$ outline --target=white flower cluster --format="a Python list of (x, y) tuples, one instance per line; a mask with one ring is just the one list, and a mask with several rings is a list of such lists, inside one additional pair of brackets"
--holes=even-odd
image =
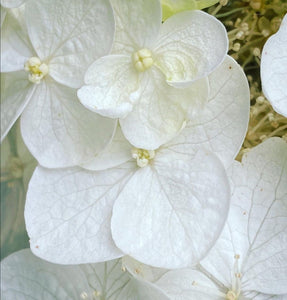
[[(1, 263), (3, 277), (1, 291), (3, 299), (182, 300), (203, 299), (241, 300), (246, 299), (287, 299), (287, 143), (279, 138), (272, 138), (245, 154), (241, 163), (234, 160), (240, 149), (247, 130), (250, 104), (248, 82), (240, 66), (227, 54), (228, 40), (226, 29), (215, 17), (198, 10), (182, 11), (163, 21), (161, 2), (157, 0), (6, 0), (1, 2), (3, 13), (1, 57), (1, 141), (21, 114), (22, 139), (39, 164), (29, 183), (25, 208), (25, 221), (31, 249), (14, 253)], [(262, 81), (265, 93), (278, 112), (287, 115), (286, 70), (287, 29), (286, 16), (280, 31), (266, 43), (262, 59)]]

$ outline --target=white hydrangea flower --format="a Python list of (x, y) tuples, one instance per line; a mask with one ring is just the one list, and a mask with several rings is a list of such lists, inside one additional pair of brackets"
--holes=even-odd
[[(161, 6), (159, 0), (143, 0), (133, 1), (113, 0), (112, 4), (114, 9), (116, 21), (116, 33), (112, 55), (102, 57), (93, 63), (85, 75), (85, 85), (78, 92), (78, 96), (84, 106), (100, 114), (113, 118), (121, 118), (120, 122), (123, 132), (134, 146), (142, 148), (155, 149), (172, 138), (181, 130), (189, 116), (186, 111), (186, 106), (191, 108), (195, 115), (205, 102), (208, 91), (208, 87), (205, 79), (201, 79), (190, 86), (191, 82), (206, 76), (222, 62), (227, 53), (228, 41), (225, 28), (217, 19), (201, 11), (189, 11), (180, 13), (172, 17), (162, 24)], [(170, 85), (182, 87), (191, 86), (185, 89), (180, 88), (176, 89)]]
[[(27, 198), (26, 213), (26, 224), (31, 240), (31, 248), (34, 253), (50, 261), (64, 263), (79, 263), (92, 262), (116, 258), (126, 253), (148, 264), (167, 267), (186, 264), (199, 258), (212, 244), (212, 237), (224, 222), (224, 215), (228, 209), (228, 189), (221, 164), (215, 159), (213, 154), (200, 153), (202, 146), (219, 155), (225, 166), (229, 165), (238, 152), (247, 128), (249, 109), (249, 92), (247, 80), (239, 65), (232, 58), (228, 58), (208, 79), (211, 88), (206, 110), (198, 120), (197, 124), (189, 123), (177, 138), (155, 151), (143, 151), (133, 148), (125, 139), (118, 128), (114, 140), (104, 152), (88, 163), (84, 167), (98, 172), (88, 172), (81, 169), (58, 170), (50, 171), (39, 167), (33, 176)], [(113, 211), (113, 236), (121, 251), (115, 245), (112, 239), (110, 226), (112, 209), (116, 200), (116, 205)], [(136, 165), (144, 165), (151, 156), (150, 164), (141, 168)], [(185, 236), (184, 229), (194, 232), (189, 236)], [(211, 198), (220, 199), (213, 207)], [(210, 221), (214, 218), (213, 225), (210, 229)], [(182, 225), (177, 223), (182, 216)], [(205, 233), (209, 234), (204, 240)], [(206, 206), (203, 211), (201, 205)], [(171, 220), (167, 220), (169, 213)]]
[(5, 136), (15, 121), (22, 112), (21, 127), (23, 138), (29, 149), (41, 164), (48, 167), (64, 167), (78, 164), (90, 159), (108, 144), (114, 133), (116, 122), (96, 115), (82, 107), (77, 98), (75, 88), (82, 86), (84, 74), (88, 66), (97, 58), (108, 53), (112, 44), (114, 32), (114, 21), (112, 9), (108, 1), (102, 0), (96, 1), (88, 0), (82, 1), (30, 0), (25, 5), (25, 13), (16, 20), (11, 14), (7, 15), (2, 30), (3, 37), (1, 61), (1, 72), (7, 72), (3, 76), (1, 111), (1, 139)]
[(51, 264), (36, 257), (27, 249), (14, 253), (1, 262), (1, 273), (3, 274), (1, 280), (1, 293), (3, 300), (26, 299), (49, 300), (61, 300), (65, 299), (76, 300), (99, 300), (103, 299), (114, 300), (118, 299), (131, 300), (167, 300), (169, 299), (164, 292), (151, 283), (139, 278), (138, 279), (122, 269), (121, 260), (115, 260), (98, 264), (67, 266)]
[(287, 117), (287, 90), (286, 86), (287, 78), (287, 15), (285, 15), (281, 25), (279, 31), (268, 39), (264, 46), (262, 53), (261, 62), (261, 74), (262, 86), (263, 92), (272, 105), (275, 111), (284, 116)]
[(287, 299), (287, 256), (286, 245), (287, 233), (286, 229), (287, 219), (287, 143), (279, 138), (271, 138), (244, 155), (242, 164), (235, 162), (229, 172), (233, 190), (230, 210), (227, 222), (221, 236), (206, 258), (201, 262), (197, 270), (187, 269), (168, 272), (156, 283), (165, 290), (172, 299), (181, 300), (197, 299), (204, 300), (213, 299), (217, 300), (270, 299)]

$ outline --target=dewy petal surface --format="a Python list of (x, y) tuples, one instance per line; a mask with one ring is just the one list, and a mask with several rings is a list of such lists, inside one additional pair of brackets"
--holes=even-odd
[(1, 74), (1, 137), (1, 142), (21, 114), (33, 95), (33, 94), (37, 86), (33, 86), (27, 79), (27, 73), (23, 71), (19, 72), (15, 72), (3, 74)]
[(78, 168), (51, 170), (38, 167), (34, 173), (30, 183), (26, 201), (25, 216), (27, 231), (30, 238), (31, 249), (33, 253), (42, 258), (55, 263), (70, 264), (86, 263), (103, 261), (122, 256), (122, 252), (116, 247), (111, 237), (110, 220), (114, 202), (126, 181), (132, 175), (135, 168), (134, 164), (129, 164), (100, 172), (91, 172)]
[(49, 71), (51, 76), (57, 81), (68, 86), (75, 88), (79, 88), (83, 83), (84, 74), (91, 63), (100, 57), (107, 54), (110, 50), (112, 45), (114, 33), (114, 21), (112, 9), (108, 1), (104, 0), (85, 0), (81, 1), (73, 0), (64, 0), (60, 1), (54, 0), (31, 0), (26, 5), (25, 14), (29, 36), (37, 54), (40, 59), (49, 61)]
[(265, 44), (262, 51), (261, 66), (261, 72), (262, 88), (265, 95), (272, 105), (275, 111), (287, 117), (287, 91), (286, 87), (287, 77), (287, 15), (285, 15), (280, 28), (278, 32), (269, 38)]
[(15, 253), (4, 260), (1, 264), (1, 270), (5, 275), (3, 276), (1, 288), (5, 300), (19, 299), (58, 300), (68, 299), (72, 300), (87, 299), (104, 299), (115, 300), (119, 299), (132, 300), (168, 300), (169, 298), (158, 288), (147, 282), (138, 280), (129, 275), (127, 272), (123, 272), (121, 268), (121, 260), (115, 260), (103, 263), (71, 266), (55, 265), (42, 260), (32, 255), (30, 251), (27, 249)]
[(233, 188), (231, 206), (227, 223), (218, 241), (205, 259), (201, 263), (205, 269), (224, 284), (227, 288), (231, 288), (231, 277), (234, 273), (234, 254), (241, 256), (238, 261), (242, 284), (241, 289), (243, 296), (253, 292), (276, 295), (287, 293), (287, 260), (286, 243), (287, 233), (286, 229), (287, 217), (287, 144), (280, 138), (271, 138), (254, 148), (243, 157), (242, 165), (235, 163), (230, 171), (231, 181)]
[(66, 167), (81, 164), (91, 159), (102, 150), (110, 141), (114, 133), (116, 121), (104, 118), (91, 112), (83, 107), (79, 102), (76, 95), (76, 90), (60, 85), (50, 78), (46, 79), (37, 88), (29, 104), (26, 108), (22, 115), (21, 122), (21, 129), (24, 140), (29, 149), (43, 167)]
[(223, 61), (227, 53), (228, 47), (228, 40), (225, 27), (214, 17), (201, 11), (186, 11), (177, 14), (165, 21), (162, 26), (157, 44), (154, 50), (154, 59), (155, 63), (165, 75), (168, 82), (180, 85), (196, 80), (209, 74)]
[(90, 66), (85, 75), (85, 84), (82, 88), (78, 90), (78, 96), (82, 104), (89, 109), (102, 115), (113, 118), (121, 118), (127, 115), (132, 109), (133, 102), (130, 99), (130, 94), (134, 92), (138, 89), (138, 85), (139, 75), (132, 63), (131, 56), (117, 55), (110, 55), (101, 58), (96, 61)]
[(111, 0), (112, 6), (115, 14), (116, 28), (115, 39), (113, 47), (113, 53), (130, 55), (135, 51), (137, 51), (143, 48), (152, 48), (157, 40), (162, 20), (160, 0), (139, 0), (135, 1), (131, 0)]
[(197, 114), (206, 102), (208, 94), (208, 84), (207, 80), (203, 79), (196, 82), (190, 87), (183, 89), (177, 89), (168, 85), (165, 80), (163, 74), (156, 69), (153, 70), (147, 71), (141, 83), (141, 85), (139, 101), (135, 104), (132, 112), (127, 117), (120, 120), (121, 127), (125, 136), (131, 144), (139, 148), (150, 149), (156, 149), (161, 145), (172, 139), (185, 125), (188, 118), (188, 111)]
[(250, 100), (248, 83), (245, 74), (241, 68), (231, 57), (227, 57), (223, 63), (213, 72), (208, 76), (209, 88), (210, 90), (207, 103), (203, 108), (202, 112), (200, 112), (192, 118), (179, 136), (175, 140), (170, 142), (170, 146), (176, 149), (179, 143), (185, 146), (187, 152), (191, 147), (195, 149), (203, 146), (219, 157), (226, 167), (230, 165), (238, 153), (242, 144), (248, 127)]
[(218, 159), (210, 153), (199, 151), (193, 155), (186, 155), (167, 149), (158, 150), (153, 161), (147, 166), (138, 170), (129, 180), (117, 198), (114, 206), (111, 226), (113, 238), (118, 247), (124, 252), (142, 262), (153, 266), (165, 268), (174, 268), (181, 267), (196, 263), (201, 259), (212, 246), (222, 230), (229, 205), (229, 187), (227, 178), (223, 167)]

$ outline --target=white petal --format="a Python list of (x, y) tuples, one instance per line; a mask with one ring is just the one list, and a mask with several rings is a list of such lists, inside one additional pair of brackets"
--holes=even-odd
[(27, 1), (28, 0), (1, 0), (1, 4), (3, 7), (10, 8), (14, 8), (18, 7)]
[(90, 170), (98, 171), (99, 170), (103, 170), (117, 166), (131, 159), (131, 151), (132, 147), (123, 135), (123, 134), (119, 126), (118, 126), (114, 137), (113, 138), (111, 143), (101, 152), (97, 155), (90, 161), (81, 166), (84, 168)]
[(227, 57), (223, 63), (208, 77), (210, 90), (208, 102), (200, 113), (194, 116), (187, 125), (178, 138), (171, 142), (175, 144), (174, 148), (177, 148), (176, 144), (181, 142), (186, 144), (185, 145), (188, 152), (191, 147), (195, 149), (203, 146), (213, 153), (217, 154), (226, 167), (230, 165), (240, 149), (246, 133), (248, 125), (250, 100), (249, 95), (249, 86), (245, 75), (241, 68), (231, 57)]
[(13, 254), (4, 260), (1, 264), (1, 274), (3, 271), (3, 277), (1, 283), (1, 295), (8, 300), (20, 299), (55, 300), (69, 299), (73, 300), (86, 299), (99, 299), (99, 297), (111, 300), (121, 299), (126, 300), (168, 300), (168, 297), (156, 287), (146, 282), (137, 280), (130, 277), (128, 273), (121, 270), (121, 260), (115, 260), (103, 263), (75, 266), (69, 266), (57, 265), (46, 262), (32, 255), (30, 251), (26, 249)]
[(1, 72), (8, 72), (22, 70), (24, 69), (24, 64), (30, 57), (35, 56), (35, 51), (34, 53), (33, 47), (29, 39), (25, 23), (22, 15), (17, 16), (17, 18), (11, 13), (7, 13), (1, 29)]
[(183, 84), (198, 79), (207, 75), (217, 67), (224, 59), (227, 53), (228, 47), (228, 41), (225, 27), (214, 17), (201, 11), (186, 11), (177, 14), (166, 20), (161, 28), (160, 37), (154, 50), (154, 59), (157, 66), (162, 70), (165, 75), (167, 80), (173, 83)]
[(231, 170), (232, 183), (234, 187), (230, 212), (226, 226), (220, 238), (207, 257), (202, 263), (204, 267), (229, 288), (231, 285), (230, 278), (234, 273), (234, 255), (239, 253), (239, 270), (242, 274), (242, 291), (246, 293), (251, 291), (269, 294), (283, 294), (287, 292), (287, 278), (286, 233), (287, 211), (286, 207), (287, 195), (287, 143), (278, 138), (271, 138), (253, 149), (243, 157), (242, 165), (236, 163)]
[(287, 117), (287, 91), (286, 87), (287, 77), (287, 14), (283, 20), (280, 28), (278, 32), (269, 38), (265, 44), (262, 51), (261, 66), (261, 72), (262, 88), (265, 95), (272, 105), (275, 111)]
[(136, 278), (150, 282), (154, 282), (164, 275), (168, 270), (167, 269), (155, 268), (144, 264), (136, 260), (129, 256), (126, 256), (122, 257), (122, 265), (123, 269), (125, 269), (130, 273)]
[(209, 153), (199, 152), (193, 156), (185, 156), (168, 149), (164, 149), (157, 152), (152, 164), (138, 170), (135, 174), (127, 183), (116, 200), (113, 210), (112, 223), (112, 235), (118, 247), (127, 254), (142, 262), (153, 266), (165, 268), (174, 268), (181, 267), (196, 263), (201, 259), (212, 246), (222, 230), (228, 210), (229, 196), (229, 185), (224, 169), (219, 160)]
[(76, 96), (76, 90), (60, 85), (50, 78), (46, 79), (38, 87), (29, 104), (22, 115), (21, 122), (21, 127), (23, 138), (30, 151), (34, 155), (41, 165), (48, 167), (66, 167), (81, 164), (88, 161), (101, 151), (110, 141), (114, 133), (116, 121), (104, 118), (93, 113), (84, 108), (79, 102)]
[(177, 89), (168, 85), (165, 81), (164, 76), (157, 70), (155, 69), (150, 72), (146, 72), (144, 80), (141, 81), (142, 88), (140, 90), (141, 94), (138, 102), (134, 107), (133, 111), (125, 118), (120, 120), (121, 127), (125, 136), (131, 144), (139, 148), (150, 149), (156, 149), (161, 145), (172, 139), (185, 125), (188, 118), (189, 111), (196, 113), (203, 107), (207, 99), (208, 87), (208, 83), (204, 79), (194, 83), (191, 87), (183, 89)]
[(23, 299), (52, 300), (72, 299), (79, 300), (82, 292), (92, 292), (87, 279), (84, 273), (79, 266), (61, 266), (49, 263), (36, 257), (27, 249), (12, 254), (1, 262), (1, 271), (2, 275), (1, 284), (1, 294), (5, 300)]
[(51, 170), (38, 167), (35, 172), (30, 182), (27, 198), (25, 212), (25, 216), (27, 231), (30, 237), (31, 250), (38, 256), (54, 263), (68, 264), (87, 263), (109, 260), (118, 257), (122, 255), (121, 251), (114, 245), (111, 236), (110, 221), (112, 209), (114, 202), (126, 180), (133, 174), (134, 165), (127, 164), (119, 167), (99, 172), (91, 172), (77, 168), (71, 169), (65, 169)]
[(85, 265), (81, 266), (89, 280), (90, 284), (93, 288), (100, 295), (105, 295), (105, 299), (112, 300), (168, 300), (169, 298), (157, 287), (148, 282), (134, 278), (127, 272), (123, 271), (122, 266), (121, 260), (114, 260), (108, 262), (90, 265)]
[(28, 81), (27, 74), (24, 70), (20, 72), (16, 72), (4, 74), (1, 74), (1, 130), (1, 142), (7, 134), (15, 122), (21, 114), (30, 100), (33, 95), (35, 91), (36, 86), (34, 86)]
[(220, 294), (224, 295), (218, 288), (210, 279), (200, 272), (195, 270), (189, 269), (179, 269), (181, 270), (170, 271), (157, 281), (156, 284), (158, 286), (169, 296), (171, 300), (220, 300), (224, 299)]
[(137, 51), (143, 48), (153, 48), (154, 45), (157, 39), (161, 24), (162, 17), (161, 16), (161, 6), (159, 0), (139, 0), (135, 1), (131, 0), (111, 0), (114, 11), (116, 23), (116, 28), (115, 39), (113, 47), (113, 53), (131, 55), (135, 51)]
[(99, 59), (92, 64), (85, 75), (85, 86), (78, 90), (78, 96), (82, 104), (89, 109), (102, 115), (113, 118), (120, 118), (126, 116), (132, 109), (132, 103), (130, 100), (130, 94), (134, 92), (138, 89), (138, 81), (139, 77), (136, 70), (132, 64), (131, 57), (116, 55), (110, 55)]
[(80, 1), (76, 0), (39, 0), (37, 1), (30, 1), (26, 4), (25, 15), (30, 38), (40, 59), (49, 61), (49, 71), (51, 76), (57, 81), (68, 86), (76, 88), (80, 87), (83, 83), (84, 75), (88, 67), (93, 61), (109, 52), (111, 48), (114, 34), (114, 20), (112, 10), (108, 0), (99, 0), (95, 1), (91, 0)]
[(23, 164), (23, 176), (22, 176), (24, 191), (27, 192), (29, 182), (36, 167), (37, 167), (38, 163), (34, 157), (32, 156), (24, 142), (21, 133), (20, 127), (20, 123), (19, 121), (17, 125), (16, 136), (16, 140), (17, 154)]

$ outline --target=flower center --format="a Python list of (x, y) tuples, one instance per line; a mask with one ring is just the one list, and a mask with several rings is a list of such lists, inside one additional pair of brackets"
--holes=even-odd
[(232, 291), (228, 291), (228, 293), (226, 295), (226, 299), (229, 300), (237, 300), (238, 299), (236, 294), (234, 294), (236, 293)]
[(132, 157), (137, 160), (137, 165), (140, 167), (144, 167), (148, 165), (151, 159), (153, 159), (155, 156), (155, 151), (153, 150), (148, 150), (136, 148), (133, 148), (131, 152), (132, 152)]
[(152, 52), (148, 49), (144, 48), (134, 53), (132, 57), (136, 70), (140, 72), (143, 72), (150, 68), (153, 64)]
[(49, 70), (49, 68), (47, 64), (41, 62), (41, 60), (37, 57), (32, 57), (25, 63), (24, 67), (25, 71), (29, 72), (28, 79), (33, 83), (39, 84), (44, 77), (48, 74)]

